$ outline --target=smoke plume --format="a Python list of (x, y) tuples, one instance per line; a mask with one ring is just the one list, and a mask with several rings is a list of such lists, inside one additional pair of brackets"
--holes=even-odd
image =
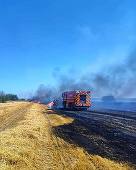
[(72, 90), (91, 90), (93, 94), (94, 97), (100, 97), (104, 95), (112, 95), (116, 97), (135, 97), (136, 95), (136, 87), (135, 89), (136, 83), (136, 50), (131, 53), (131, 55), (126, 58), (122, 64), (114, 65), (111, 67), (107, 67), (107, 71), (102, 71), (93, 75), (91, 72), (84, 75), (77, 79), (76, 78), (71, 75), (73, 75), (73, 71), (66, 75), (61, 73), (60, 68), (55, 68), (53, 72), (53, 75), (57, 82), (57, 87), (48, 87), (44, 85), (40, 85), (36, 92), (36, 98), (41, 101), (48, 102), (58, 97), (60, 97), (62, 92)]

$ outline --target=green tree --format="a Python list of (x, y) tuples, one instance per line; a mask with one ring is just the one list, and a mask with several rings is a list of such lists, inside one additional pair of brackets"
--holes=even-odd
[(17, 95), (13, 94), (6, 94), (2, 91), (0, 91), (0, 102), (3, 103), (7, 101), (15, 101), (19, 100)]

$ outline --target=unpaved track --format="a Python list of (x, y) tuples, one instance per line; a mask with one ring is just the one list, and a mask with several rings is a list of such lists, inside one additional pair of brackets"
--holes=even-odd
[(0, 132), (8, 128), (15, 126), (16, 123), (22, 119), (20, 118), (23, 118), (25, 113), (28, 111), (32, 104), (30, 103), (13, 103), (13, 106), (12, 107), (7, 105), (7, 108), (6, 105), (3, 109), (3, 111), (0, 115)]
[[(135, 168), (131, 165), (123, 162), (114, 161), (99, 155), (89, 154), (83, 147), (71, 142), (71, 136), (69, 136), (69, 140), (67, 140), (67, 134), (63, 132), (71, 133), (70, 129), (65, 129), (65, 127), (70, 126), (76, 121), (72, 118), (64, 116), (49, 110), (43, 105), (28, 103), (23, 103), (14, 103), (7, 105), (1, 105), (0, 108), (0, 166), (0, 170), (59, 170), (117, 170), (132, 170)], [(83, 140), (79, 137), (79, 141)]]

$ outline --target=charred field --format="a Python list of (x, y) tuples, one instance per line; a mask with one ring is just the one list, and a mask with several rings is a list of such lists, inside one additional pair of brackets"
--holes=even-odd
[(70, 143), (77, 145), (80, 147), (84, 148), (89, 154), (98, 155), (106, 158), (112, 160), (123, 162), (127, 162), (136, 165), (136, 112), (132, 112), (112, 110), (107, 110), (106, 109), (99, 111), (95, 110), (91, 111), (56, 111), (56, 114), (62, 115), (65, 117), (69, 117), (75, 119), (72, 123), (64, 125), (57, 127), (58, 128), (53, 130), (57, 135), (61, 134), (60, 137), (62, 137), (67, 141)]

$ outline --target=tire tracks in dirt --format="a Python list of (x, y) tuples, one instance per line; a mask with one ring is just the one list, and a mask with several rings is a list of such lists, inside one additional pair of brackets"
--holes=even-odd
[(32, 103), (27, 104), (29, 103), (25, 104), (23, 105), (25, 106), (20, 105), (16, 107), (16, 108), (11, 111), (9, 111), (8, 118), (7, 116), (3, 122), (1, 122), (0, 127), (0, 132), (1, 132), (16, 125), (18, 121), (20, 121), (23, 117), (24, 115), (29, 109), (32, 105)]

